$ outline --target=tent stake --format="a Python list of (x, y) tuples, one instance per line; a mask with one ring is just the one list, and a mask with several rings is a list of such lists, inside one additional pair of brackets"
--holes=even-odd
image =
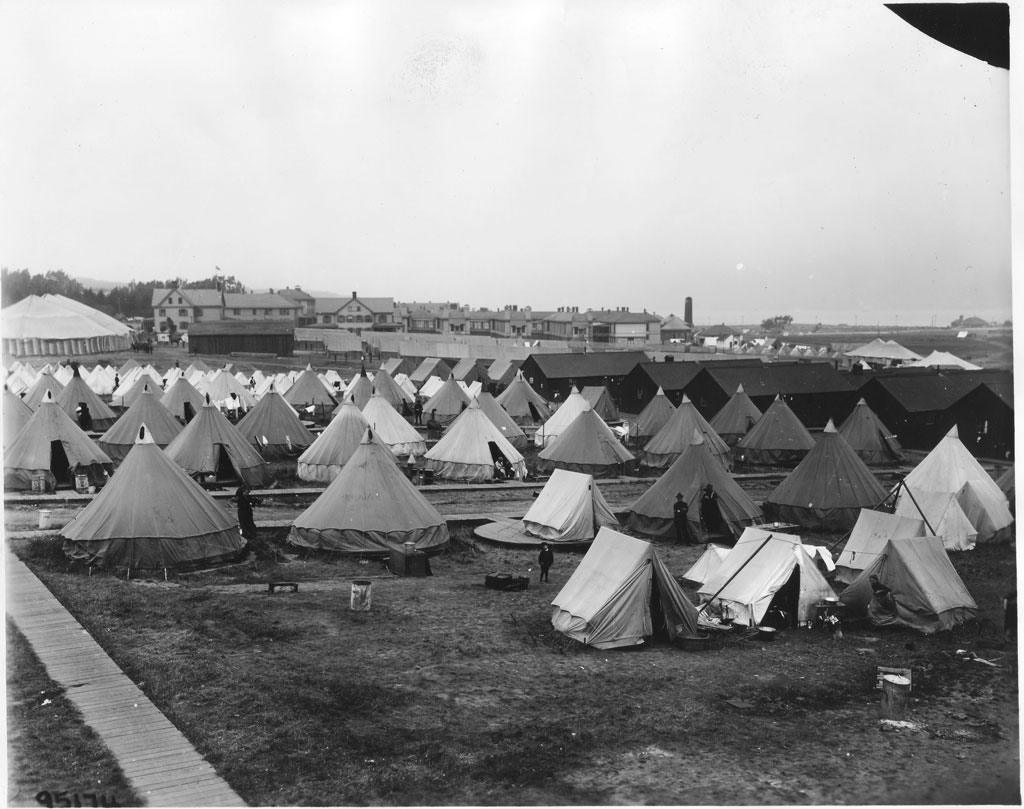
[(770, 533), (759, 547), (755, 551), (735, 572), (710, 599), (703, 604), (697, 611), (698, 615), (706, 609), (712, 602), (760, 551), (773, 537)]

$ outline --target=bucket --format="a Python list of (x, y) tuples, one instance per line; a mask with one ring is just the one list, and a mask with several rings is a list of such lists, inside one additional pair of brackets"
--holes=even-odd
[(372, 582), (369, 580), (353, 580), (351, 589), (350, 610), (355, 611), (369, 611), (371, 607)]
[(75, 488), (77, 492), (82, 493), (86, 492), (89, 486), (89, 482), (88, 475), (84, 474), (75, 474)]
[(770, 642), (774, 641), (777, 633), (777, 629), (772, 627), (763, 626), (758, 629), (758, 639), (763, 641)]
[(883, 717), (888, 719), (899, 720), (905, 716), (909, 702), (911, 682), (908, 678), (898, 675), (889, 674), (882, 677), (882, 691), (881, 704)]
[(52, 510), (40, 509), (38, 513), (39, 517), (38, 525), (39, 529), (49, 529), (51, 526), (51, 522)]
[(411, 554), (415, 552), (416, 548), (415, 542), (403, 542), (403, 549), (405, 554)]

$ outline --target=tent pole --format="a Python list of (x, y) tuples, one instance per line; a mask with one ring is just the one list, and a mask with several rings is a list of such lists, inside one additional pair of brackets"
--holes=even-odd
[(771, 540), (773, 535), (769, 534), (759, 547), (755, 551), (734, 573), (711, 598), (706, 601), (697, 611), (698, 615), (713, 601), (759, 552)]
[(913, 495), (910, 489), (905, 484), (905, 482), (901, 482), (901, 484), (905, 490), (921, 516), (932, 536), (937, 536), (935, 530), (933, 529)]

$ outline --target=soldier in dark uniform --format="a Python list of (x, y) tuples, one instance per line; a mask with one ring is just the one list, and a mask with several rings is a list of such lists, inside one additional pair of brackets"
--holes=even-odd
[(675, 501), (673, 505), (673, 521), (675, 530), (676, 542), (680, 544), (692, 544), (694, 541), (690, 531), (688, 517), (688, 505), (682, 493), (677, 493)]

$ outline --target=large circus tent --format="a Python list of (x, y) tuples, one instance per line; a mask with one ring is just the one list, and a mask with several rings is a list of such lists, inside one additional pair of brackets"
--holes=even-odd
[(2, 310), (3, 355), (18, 357), (45, 356), (71, 357), (130, 349), (132, 342), (132, 331), (130, 327), (103, 313), (84, 304), (56, 294), (45, 294), (41, 296), (32, 295)]

